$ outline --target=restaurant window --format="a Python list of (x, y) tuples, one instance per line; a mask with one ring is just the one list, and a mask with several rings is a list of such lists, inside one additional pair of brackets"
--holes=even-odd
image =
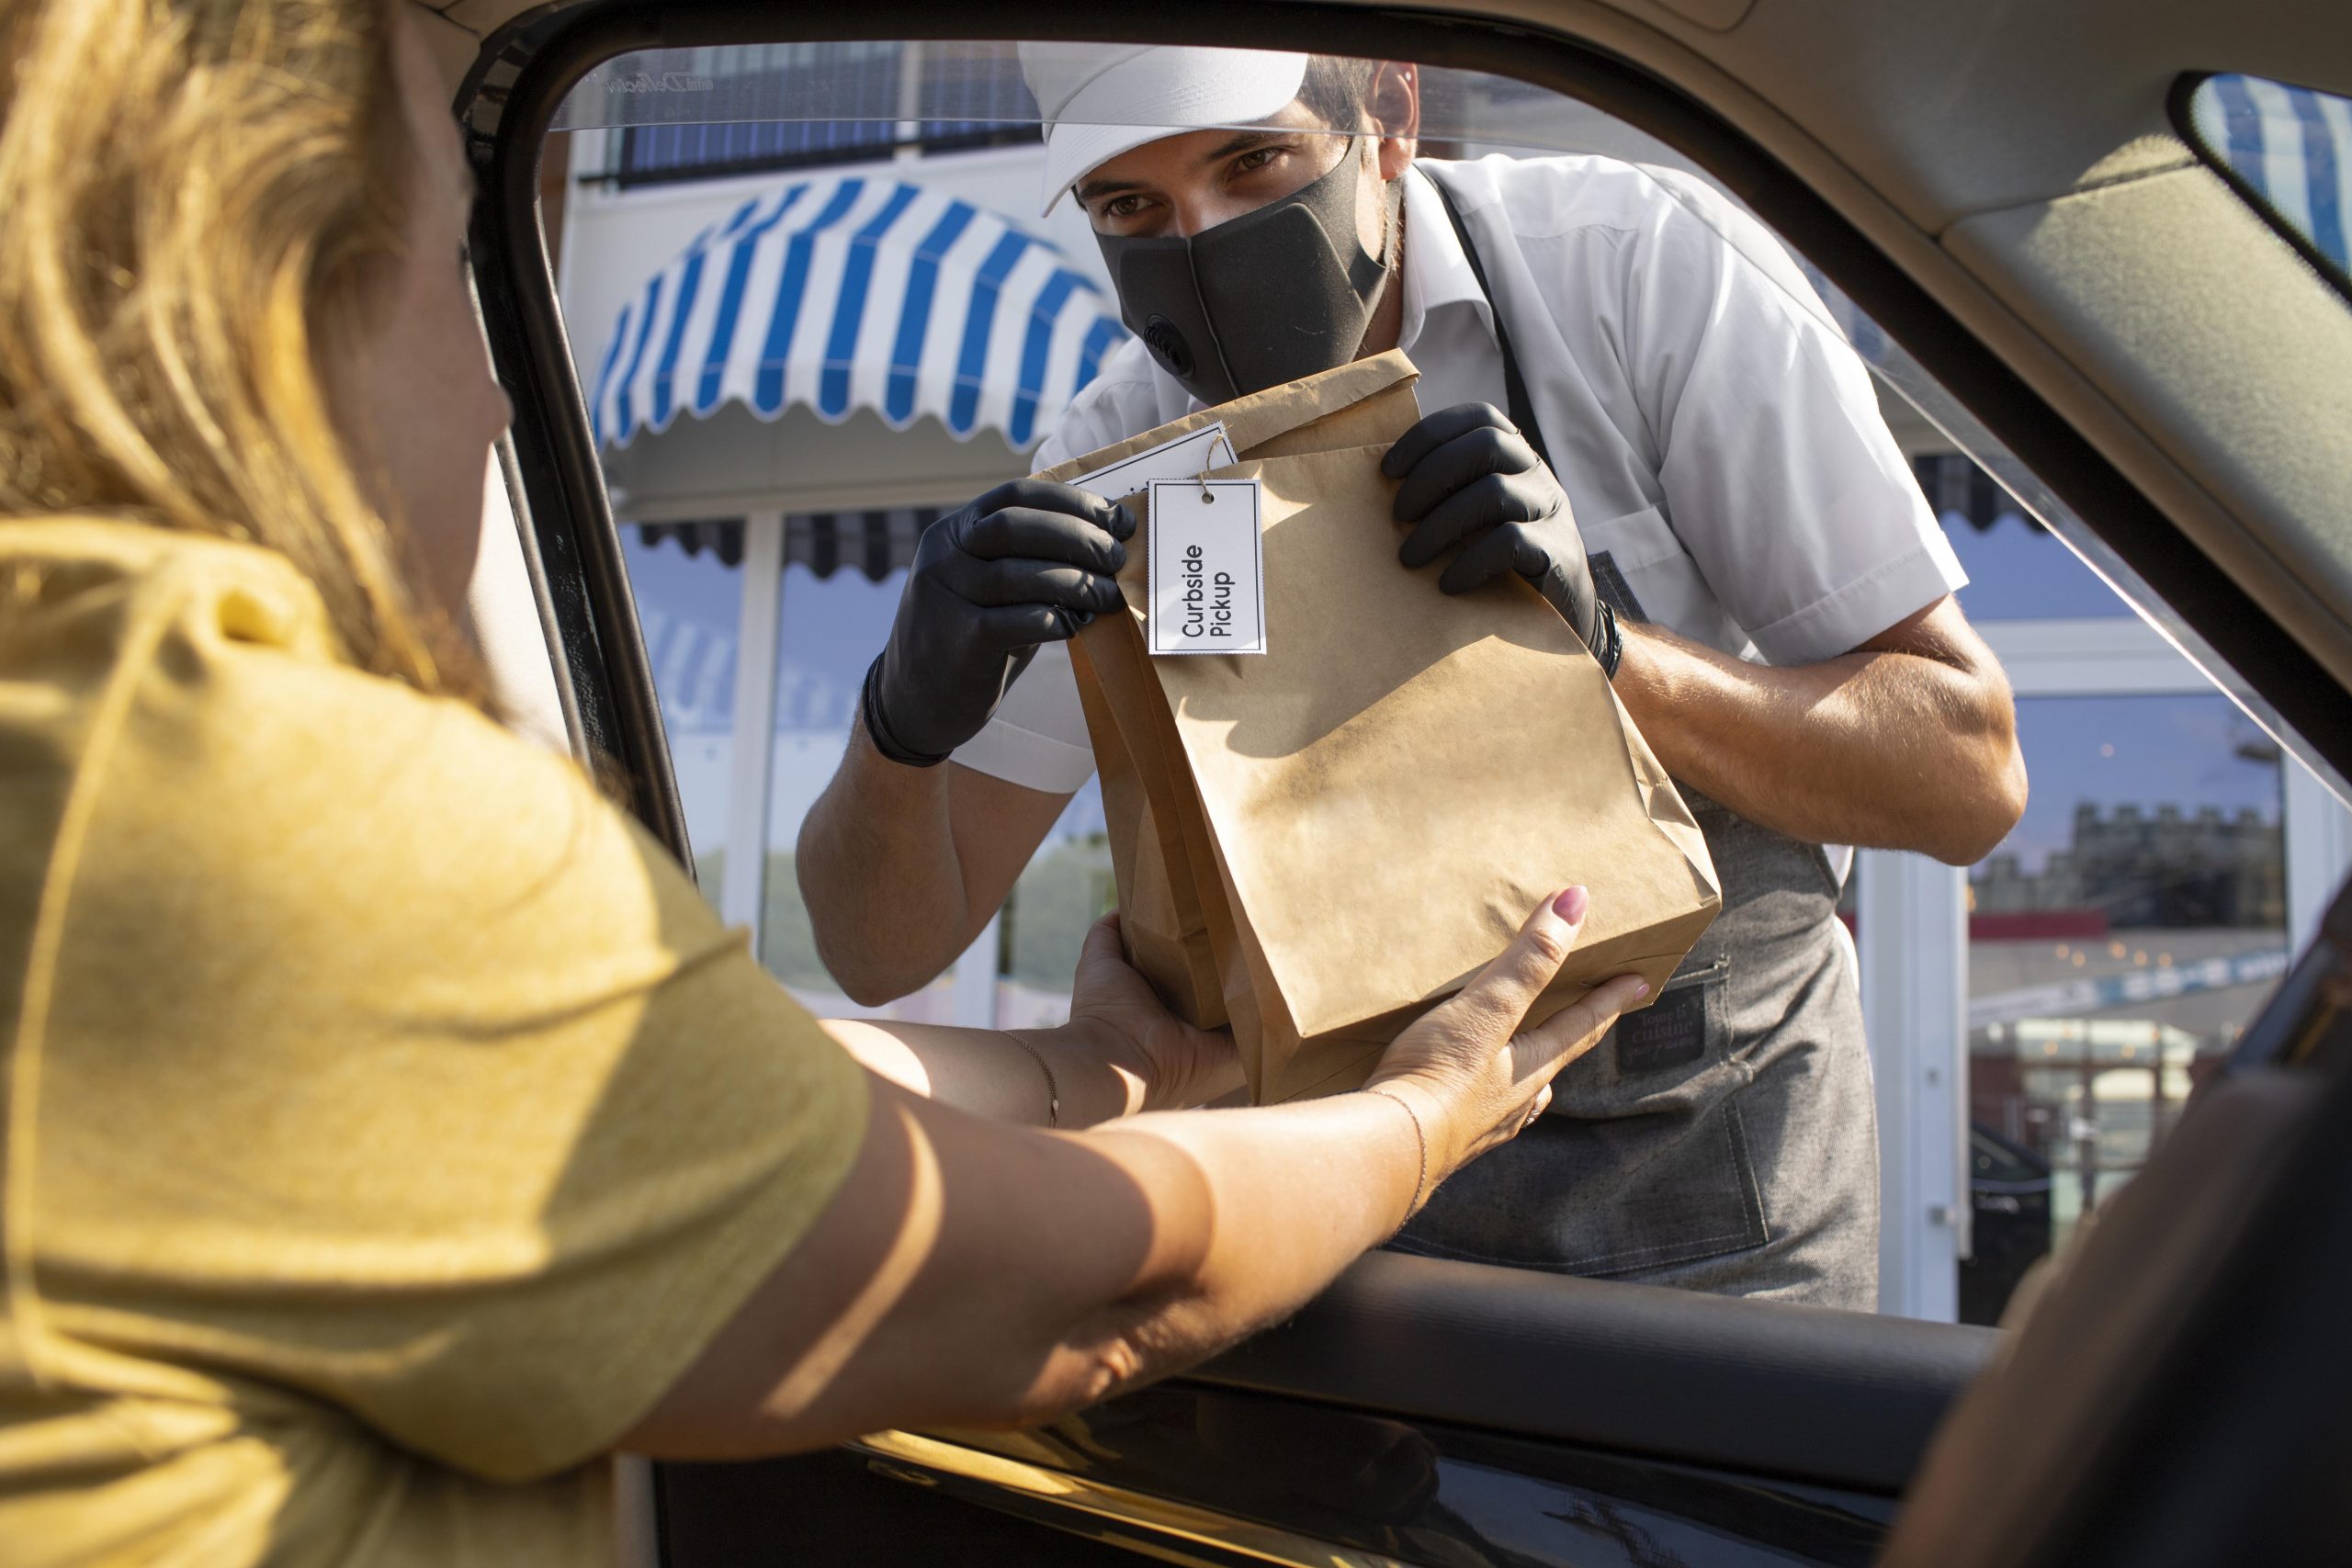
[(2289, 964), (2281, 751), (2223, 696), (2213, 694), (2030, 696), (2018, 703), (2018, 732), (2034, 788), (2024, 818), (1998, 849), (1969, 872), (1968, 1036), (1971, 1120), (2046, 1173), (2052, 1247), (2132, 1179), (2173, 1129), (2192, 1089), (2217, 1069)]
[(1948, 451), (1913, 457), (1914, 472), (1970, 581), (1956, 596), (1963, 612), (1975, 623), (2035, 619), (2130, 619), (2132, 610), (2078, 557), (1966, 456)]
[(702, 891), (716, 905), (724, 897), (730, 781), (734, 761), (733, 713), (740, 626), (741, 524), (624, 526), (623, 547)]
[[(1051, 1025), (1067, 1019), (1071, 978), (1087, 928), (1116, 904), (1099, 788), (1091, 781), (1079, 791), (1022, 874), (997, 921), (962, 962), (921, 990), (879, 1008), (860, 1007), (841, 992), (818, 955), (794, 858), (802, 820), (838, 767), (854, 723), (862, 676), (887, 639), (915, 543), (938, 509), (899, 508), (624, 526), (624, 546), (702, 888), (713, 905), (755, 929), (761, 963), (820, 1016), (873, 1016), (1018, 1027)], [(758, 758), (748, 776), (736, 752), (737, 682), (747, 604), (755, 636), (773, 635), (771, 687), (755, 697), (772, 709), (763, 809), (742, 814), (735, 792), (760, 785)], [(756, 862), (737, 842), (755, 821), (763, 840)], [(772, 600), (746, 573), (775, 572)], [(978, 981), (961, 977), (966, 964), (981, 965)]]

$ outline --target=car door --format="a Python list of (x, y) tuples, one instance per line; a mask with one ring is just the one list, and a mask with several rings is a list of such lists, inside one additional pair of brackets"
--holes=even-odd
[[(1520, 77), (1597, 106), (1676, 148), (1742, 197), (1951, 392), (1945, 416), (1978, 429), (2079, 530), (2066, 539), (2319, 773), (2339, 781), (2352, 752), (2342, 553), (2324, 526), (2345, 502), (2320, 481), (2342, 454), (2301, 452), (2267, 473), (2211, 460), (2218, 415), (2156, 373), (2204, 346), (2122, 342), (2069, 270), (2103, 231), (2053, 256), (2036, 237), (2083, 221), (2071, 210), (2018, 226), (1995, 220), (2043, 203), (2061, 210), (2132, 173), (2177, 171), (2143, 147), (2102, 175), (2103, 143), (2223, 47), (2194, 26), (2144, 29), (2123, 57), (2070, 46), (2047, 14), (1981, 46), (1951, 80), (1935, 53), (1969, 36), (1956, 8), (1713, 3), (1540, 7), (1512, 18), (1215, 4), (1149, 18), (1034, 3), (972, 17), (925, 6), (554, 6), (526, 12), (486, 1), (448, 6), (445, 51), (477, 51), (460, 106), (484, 189), (475, 248), (484, 320), (516, 409), (511, 474), (579, 743), (628, 776), (639, 811), (684, 855), (690, 846), (652, 671), (539, 222), (541, 143), (565, 91), (599, 62), (630, 51), (820, 39), (1128, 35), (1385, 54)], [(1369, 1256), (1301, 1315), (1193, 1373), (1029, 1434), (882, 1433), (837, 1452), (747, 1465), (659, 1467), (652, 1551), (662, 1563), (1160, 1561), (1485, 1563), (1863, 1562), (1874, 1560), (1939, 1423), (1996, 1357), (1996, 1335), (1977, 1327), (1709, 1297), (1385, 1253)], [(2064, 134), (2009, 159), (1983, 127), (2022, 90), (1986, 63), (2000, 57), (2040, 84), (2057, 54), (2134, 108), (2053, 120)], [(2255, 1035), (2324, 1022), (2328, 950), (2322, 947)], [(2266, 306), (2311, 306), (2258, 248), (2226, 265)], [(2284, 75), (2307, 63), (2281, 6), (2254, 30)], [(2127, 280), (2176, 310), (2195, 278)], [(2096, 36), (2122, 18), (2084, 5), (2052, 7)]]

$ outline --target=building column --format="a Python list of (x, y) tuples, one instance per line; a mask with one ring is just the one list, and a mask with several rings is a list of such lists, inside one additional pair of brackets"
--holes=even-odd
[(2288, 752), (2282, 757), (2284, 845), (2288, 937), (2290, 953), (2298, 954), (2313, 940), (2327, 908), (2352, 869), (2352, 814), (2325, 784)]
[(1949, 1322), (1958, 1317), (1958, 1263), (1966, 1253), (1968, 1223), (1966, 1012), (1967, 950), (1965, 872), (1913, 853), (1864, 850), (1856, 862), (1861, 1003), (1874, 1075), (1880, 1151), (1880, 1309), (1883, 1314)]
[(775, 690), (785, 532), (781, 512), (754, 513), (746, 518), (733, 715), (733, 746), (724, 873), (719, 907), (726, 922), (750, 928), (754, 955), (759, 953), (768, 852), (767, 834), (775, 748)]

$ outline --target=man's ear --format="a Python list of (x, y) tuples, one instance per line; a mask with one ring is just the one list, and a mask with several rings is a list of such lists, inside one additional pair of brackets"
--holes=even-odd
[(1396, 179), (1407, 171), (1417, 153), (1419, 125), (1418, 67), (1411, 62), (1383, 62), (1377, 69), (1368, 97), (1369, 110), (1381, 133), (1377, 152), (1379, 175), (1384, 181)]

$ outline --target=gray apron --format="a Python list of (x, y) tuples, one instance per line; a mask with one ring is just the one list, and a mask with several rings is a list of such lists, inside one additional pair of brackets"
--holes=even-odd
[(1555, 1080), (1552, 1108), (1512, 1142), (1469, 1165), (1441, 1188), (1392, 1247), (1425, 1255), (1869, 1311), (1877, 1303), (1878, 1186), (1873, 1093), (1852, 965), (1835, 921), (1838, 887), (1822, 850), (1760, 827), (1686, 789), (1716, 864), (1724, 908), (1649, 1009), (1629, 1016)]
[[(1878, 1185), (1874, 1098), (1853, 968), (1835, 920), (1838, 886), (1822, 850), (1753, 823), (1687, 788), (1683, 792), (1710, 847), (1723, 894), (1723, 910), (1648, 1010), (1630, 1015), (1555, 1080), (1551, 1110), (1512, 1141), (1454, 1175), (1391, 1245), (1413, 1253), (1870, 1311), (1877, 1304)], [(1432, 178), (1473, 272), (1489, 300), (1512, 420), (1548, 464), (1544, 442), (1476, 244), (1442, 181)], [(1642, 612), (1605, 555), (1592, 560), (1597, 587), (1621, 617), (1639, 621)]]

